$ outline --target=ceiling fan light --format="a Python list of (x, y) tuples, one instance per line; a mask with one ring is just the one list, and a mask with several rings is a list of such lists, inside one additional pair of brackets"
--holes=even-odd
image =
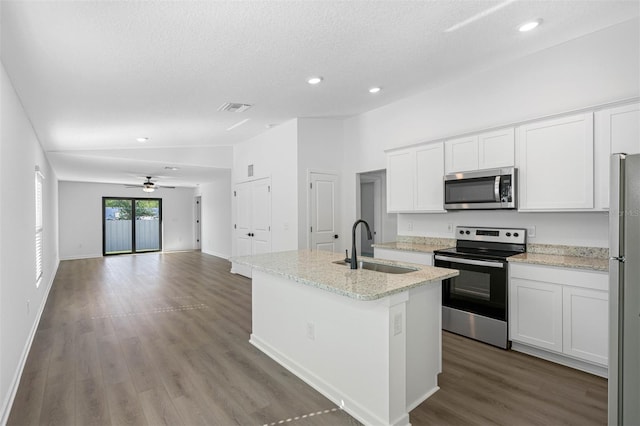
[(142, 188), (144, 192), (150, 193), (155, 191), (155, 187), (146, 185)]

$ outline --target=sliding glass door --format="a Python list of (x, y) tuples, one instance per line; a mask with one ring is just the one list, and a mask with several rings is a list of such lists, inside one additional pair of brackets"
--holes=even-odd
[(136, 253), (162, 250), (161, 239), (162, 199), (144, 199), (103, 197), (103, 255)]

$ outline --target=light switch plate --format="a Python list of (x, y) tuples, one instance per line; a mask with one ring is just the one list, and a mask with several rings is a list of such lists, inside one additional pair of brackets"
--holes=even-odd
[(527, 229), (527, 236), (528, 238), (532, 238), (536, 236), (536, 227), (534, 226), (528, 226)]

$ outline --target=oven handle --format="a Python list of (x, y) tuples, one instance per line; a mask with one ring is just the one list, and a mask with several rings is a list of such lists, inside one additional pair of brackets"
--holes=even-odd
[(495, 268), (504, 268), (504, 262), (486, 261), (469, 259), (457, 258), (439, 255), (435, 255), (435, 260), (441, 260), (453, 262), (463, 264), (467, 264), (481, 266), (485, 266)]

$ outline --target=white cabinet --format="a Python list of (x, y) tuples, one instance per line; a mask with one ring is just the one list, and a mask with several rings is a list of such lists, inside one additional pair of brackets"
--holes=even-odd
[(399, 250), (389, 249), (378, 247), (374, 247), (374, 258), (410, 263), (420, 264), (422, 265), (433, 266), (433, 253), (425, 252), (419, 252)]
[(445, 171), (447, 174), (455, 172), (477, 170), (478, 168), (478, 139), (476, 135), (455, 139), (445, 141)]
[(507, 128), (488, 132), (478, 135), (478, 153), (479, 169), (488, 169), (514, 166), (515, 158), (515, 143), (514, 128)]
[[(509, 320), (510, 338), (514, 344), (514, 349), (525, 347), (542, 350), (557, 357), (552, 360), (594, 372), (589, 367), (585, 368), (584, 362), (602, 368), (607, 366), (608, 342), (608, 273), (602, 272), (538, 265), (509, 263)], [(540, 351), (531, 353), (540, 356)]]
[(595, 113), (595, 171), (596, 193), (596, 208), (601, 210), (609, 208), (609, 169), (610, 155), (614, 153), (624, 153), (631, 154), (640, 153), (640, 104), (634, 103), (601, 110)]
[(608, 347), (608, 292), (574, 287), (563, 287), (563, 306), (563, 352), (569, 355), (599, 364), (607, 365)]
[(554, 284), (538, 281), (513, 277), (511, 280), (510, 301), (511, 316), (510, 317), (511, 339), (553, 351), (562, 352), (562, 288)]
[(387, 153), (387, 212), (444, 212), (443, 203), (444, 148), (442, 141), (411, 148), (394, 151)]
[(387, 210), (390, 212), (399, 212), (410, 211), (414, 209), (414, 192), (416, 178), (415, 157), (415, 149), (406, 149), (408, 150), (395, 151), (387, 154)]
[(594, 172), (593, 113), (581, 114), (534, 122), (520, 126), (517, 130), (516, 153), (516, 164), (519, 169), (519, 211), (563, 211), (594, 209)]
[[(271, 252), (271, 186), (269, 177), (268, 178), (237, 184), (234, 190), (234, 250), (235, 256), (241, 256), (265, 253)], [(251, 278), (251, 268), (233, 263), (231, 271)]]
[(445, 141), (445, 173), (450, 173), (504, 167), (509, 167), (514, 165), (514, 128), (506, 128), (502, 129)]
[(438, 142), (416, 148), (415, 153), (416, 176), (415, 189), (415, 210), (422, 212), (440, 212), (444, 211), (443, 202), (443, 192), (444, 188), (443, 179), (444, 174), (443, 157), (444, 154), (442, 142)]

